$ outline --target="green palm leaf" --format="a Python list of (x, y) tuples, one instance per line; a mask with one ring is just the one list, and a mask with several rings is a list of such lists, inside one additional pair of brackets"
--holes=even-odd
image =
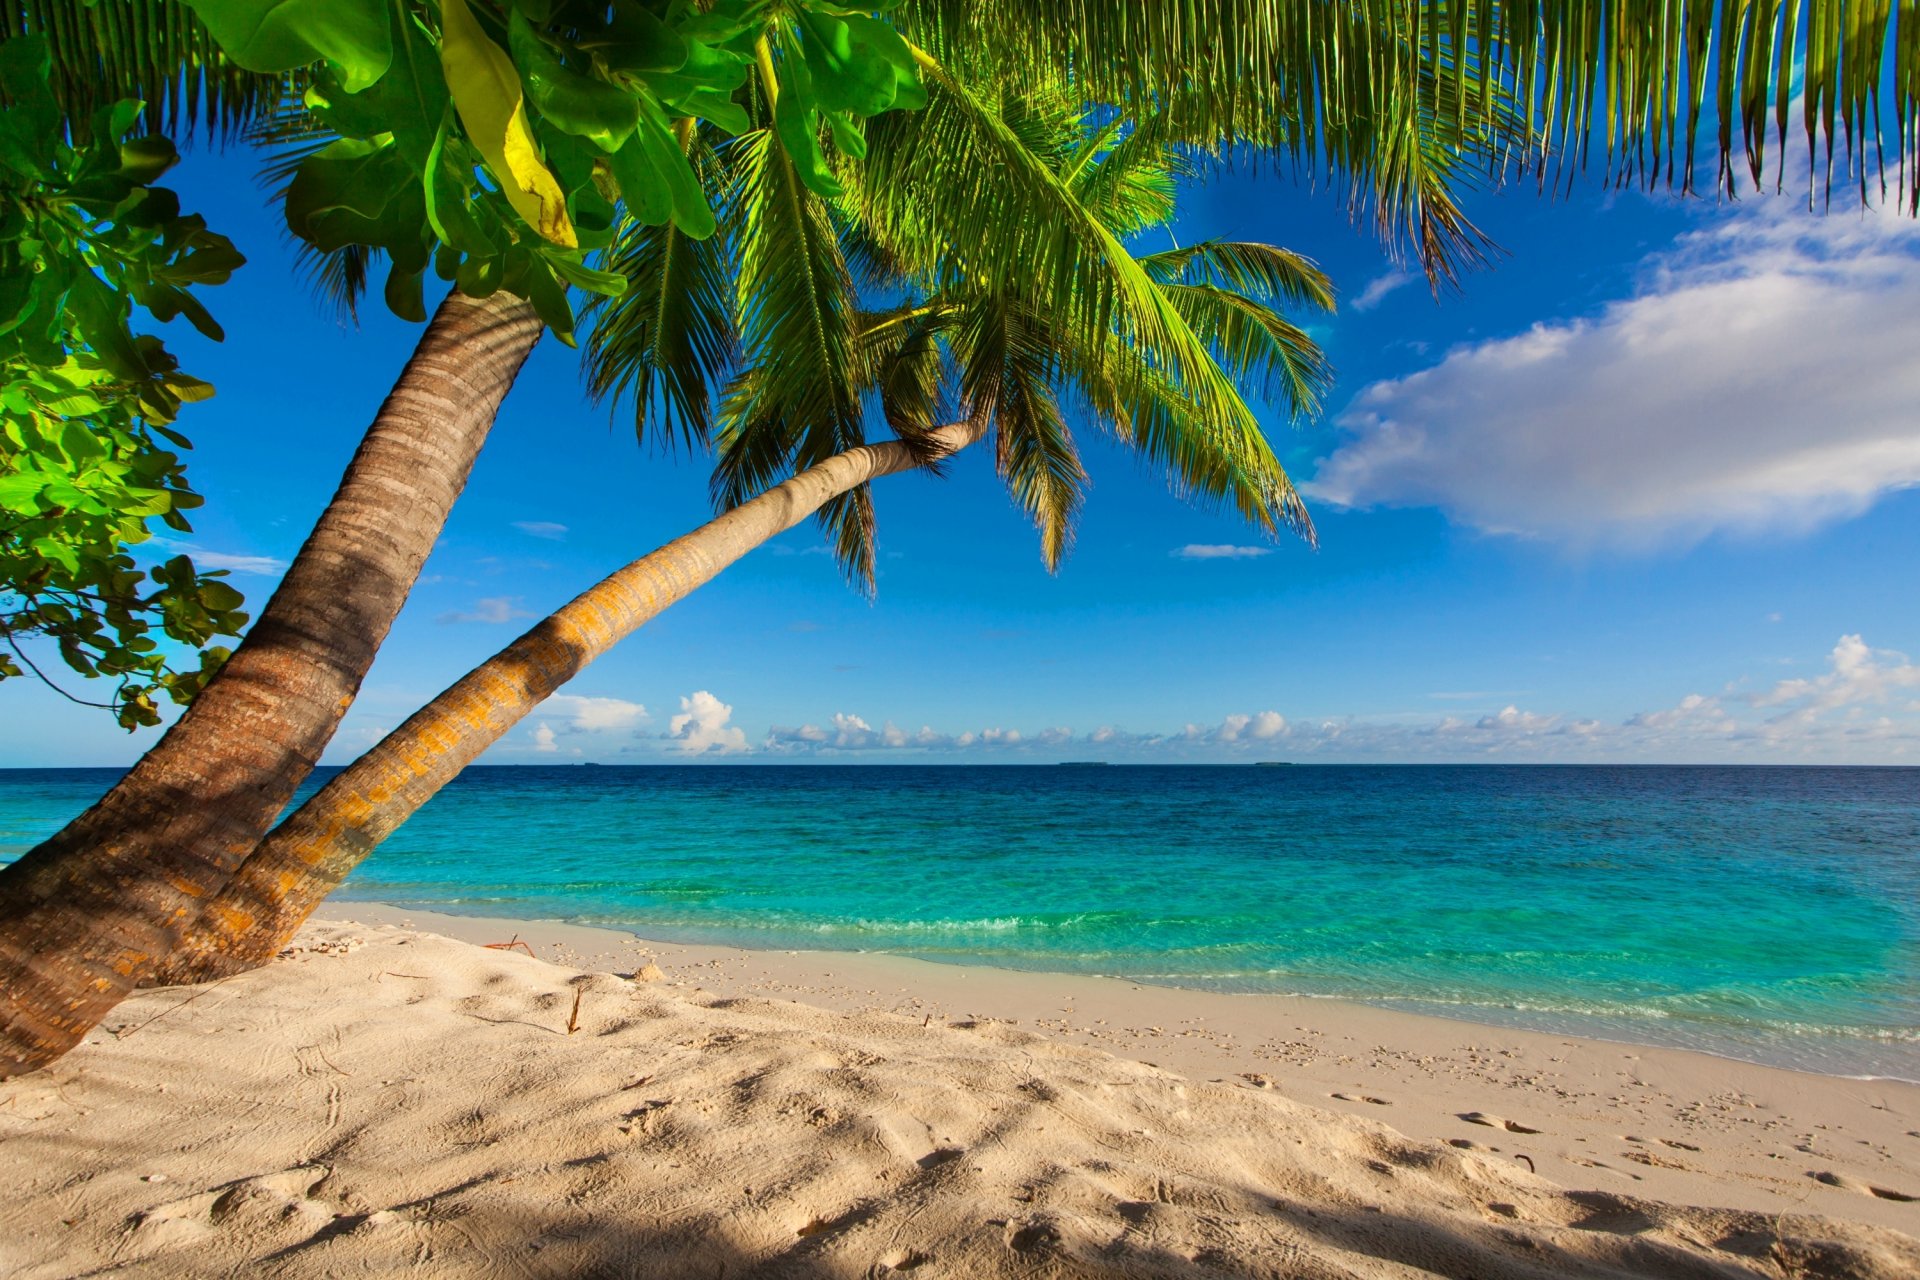
[[(1446, 169), (1471, 156), (1569, 178), (1597, 152), (1611, 181), (1695, 186), (1697, 158), (1714, 165), (1716, 185), (1734, 195), (1743, 162), (1754, 188), (1764, 188), (1768, 141), (1783, 160), (1791, 126), (1805, 139), (1809, 197), (1850, 176), (1868, 198), (1895, 173), (1897, 200), (1913, 213), (1920, 207), (1920, 7), (1888, 0), (1187, 0), (1178, 4), (1140, 4), (1133, 0), (906, 0), (893, 12), (911, 38), (963, 74), (994, 68), (1032, 87), (1071, 78), (1085, 99), (1144, 111), (1146, 103), (1181, 116), (1191, 141), (1210, 137), (1283, 155), (1305, 169), (1349, 176), (1393, 236), (1410, 239), (1441, 275), (1479, 246), (1449, 196)], [(1704, 153), (1699, 144), (1703, 124), (1716, 131)]]
[(690, 158), (707, 189), (719, 191), (720, 232), (701, 240), (691, 239), (672, 222), (651, 227), (628, 218), (620, 225), (603, 267), (628, 279), (628, 288), (617, 297), (596, 296), (586, 310), (593, 331), (584, 351), (584, 378), (593, 398), (631, 398), (639, 438), (683, 441), (689, 448), (707, 444), (713, 427), (712, 388), (722, 385), (735, 367), (738, 349), (730, 267), (737, 238), (734, 211), (740, 202), (725, 168), (707, 140), (696, 137)]
[(212, 139), (235, 139), (280, 103), (285, 76), (244, 71), (223, 56), (194, 12), (178, 0), (9, 0), (0, 7), (0, 40), (37, 32), (48, 40), (52, 56), (55, 94), (73, 128), (84, 132), (97, 109), (128, 97), (146, 101), (146, 125), (152, 132), (190, 133), (202, 127)]
[[(802, 182), (785, 148), (765, 128), (736, 139), (740, 229), (735, 299), (745, 373), (737, 377), (722, 400), (716, 436), (719, 454), (712, 484), (715, 502), (724, 508), (739, 504), (795, 470), (803, 469), (864, 442), (862, 404), (853, 371), (857, 321), (854, 286), (826, 206)], [(851, 579), (870, 592), (873, 583), (872, 506), (864, 486), (827, 505), (820, 516)]]

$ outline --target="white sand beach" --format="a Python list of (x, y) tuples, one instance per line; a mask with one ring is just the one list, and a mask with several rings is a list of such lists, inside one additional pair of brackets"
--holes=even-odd
[[(342, 903), (306, 929), (293, 956), (207, 987), (141, 992), (54, 1067), (0, 1086), (0, 1274), (35, 1278), (85, 1275), (784, 1276), (1743, 1277), (1920, 1276), (1920, 1085), (1813, 1077), (1694, 1054), (1496, 1029), (1332, 1002), (1170, 991), (1115, 981), (926, 964), (897, 957), (670, 946), (577, 926), (443, 917)], [(534, 953), (479, 947), (518, 936)]]

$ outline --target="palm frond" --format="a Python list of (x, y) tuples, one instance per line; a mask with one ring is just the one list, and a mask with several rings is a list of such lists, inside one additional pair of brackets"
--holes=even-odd
[(1211, 239), (1140, 257), (1138, 262), (1149, 277), (1164, 285), (1215, 283), (1251, 297), (1285, 302), (1331, 312), (1336, 305), (1331, 281), (1315, 262), (1304, 256), (1269, 244)]
[[(996, 465), (1016, 503), (1031, 516), (1041, 535), (1042, 558), (1049, 572), (1056, 572), (1069, 547), (1087, 486), (1087, 476), (1051, 385), (1057, 375), (1054, 352), (1042, 327), (1023, 323), (1017, 313), (1003, 308), (995, 312), (982, 308), (998, 332), (988, 345), (998, 360), (989, 400), (976, 401), (976, 410), (989, 407), (993, 420)], [(975, 386), (985, 393), (984, 380), (976, 379)]]
[[(1865, 199), (1895, 174), (1894, 198), (1913, 214), (1920, 206), (1920, 9), (1905, 0), (1321, 0), (1187, 0), (1179, 4), (1140, 4), (1132, 0), (906, 0), (893, 12), (913, 39), (955, 68), (1004, 67), (1036, 84), (1068, 76), (1090, 101), (1177, 110), (1194, 131), (1289, 157), (1305, 170), (1349, 175), (1395, 234), (1412, 238), (1428, 262), (1474, 242), (1448, 197), (1447, 154), (1571, 177), (1597, 152), (1611, 181), (1695, 187), (1697, 160), (1707, 160), (1723, 193), (1737, 195), (1741, 168), (1756, 190), (1766, 186), (1767, 147), (1776, 150), (1776, 190), (1792, 124), (1805, 139), (1807, 196), (1830, 195), (1836, 178), (1856, 180)], [(1716, 132), (1702, 148), (1703, 125)]]
[(304, 242), (299, 245), (296, 255), (296, 265), (306, 277), (318, 300), (343, 320), (357, 323), (359, 303), (366, 293), (373, 268), (384, 256), (379, 250), (352, 243), (335, 250), (323, 252)]
[(1292, 416), (1309, 416), (1319, 411), (1322, 398), (1332, 383), (1332, 370), (1313, 338), (1278, 311), (1255, 298), (1214, 284), (1182, 284), (1163, 286), (1169, 298), (1194, 331), (1206, 341), (1229, 374), (1239, 382), (1257, 385), (1260, 396)]
[(1138, 355), (1130, 345), (1116, 338), (1110, 341), (1097, 363), (1085, 362), (1071, 371), (1074, 387), (1097, 418), (1105, 423), (1116, 438), (1163, 467), (1175, 493), (1189, 500), (1227, 502), (1246, 520), (1269, 533), (1288, 528), (1314, 545), (1316, 537), (1309, 513), (1262, 432), (1241, 430), (1210, 417), (1184, 387)]
[[(1151, 360), (1169, 370), (1214, 419), (1256, 430), (1253, 418), (1196, 336), (1108, 226), (1080, 202), (1042, 158), (1030, 152), (994, 105), (935, 66), (928, 72), (930, 104), (907, 126), (871, 130), (868, 166), (870, 195), (863, 212), (890, 238), (915, 233), (933, 216), (945, 238), (941, 270), (989, 289), (1017, 287), (1034, 298), (1036, 310), (1091, 335), (1117, 328)], [(937, 216), (906, 207), (922, 193), (945, 190)]]
[(1087, 210), (1120, 237), (1169, 222), (1174, 217), (1179, 182), (1196, 176), (1196, 169), (1185, 152), (1173, 149), (1158, 122), (1161, 117), (1131, 124), (1110, 148), (1105, 149), (1093, 162), (1062, 173), (1061, 180)]
[[(627, 218), (618, 228), (603, 266), (627, 279), (627, 290), (615, 299), (595, 295), (585, 310), (592, 330), (585, 346), (583, 373), (591, 397), (631, 402), (636, 433), (644, 441), (683, 442), (690, 448), (708, 444), (713, 424), (712, 389), (723, 385), (736, 364), (738, 349), (730, 275), (733, 216), (724, 216), (718, 233), (703, 240), (691, 239), (671, 223), (648, 227)], [(718, 204), (729, 215), (739, 202), (718, 159), (704, 140), (695, 142), (695, 170), (711, 188), (722, 187)]]
[(52, 54), (54, 90), (72, 129), (84, 134), (95, 110), (123, 99), (136, 98), (146, 102), (144, 117), (149, 131), (186, 136), (200, 130), (215, 142), (236, 139), (280, 101), (286, 76), (245, 71), (226, 59), (194, 12), (180, 0), (9, 0), (0, 7), (0, 40), (35, 33), (47, 39)]
[(1452, 188), (1475, 171), (1473, 162), (1508, 150), (1524, 150), (1532, 141), (1495, 86), (1422, 67), (1432, 55), (1408, 16), (1435, 7), (1423, 0), (1197, 0), (1178, 4), (1142, 4), (1121, 0), (906, 0), (892, 14), (911, 38), (963, 78), (996, 73), (1026, 91), (1071, 83), (1079, 99), (1108, 105), (1139, 119), (1162, 117), (1170, 139), (1203, 149), (1224, 160), (1249, 155), (1276, 157), (1345, 189), (1358, 215), (1370, 209), (1390, 248), (1412, 246), (1435, 281), (1451, 279), (1484, 256), (1487, 244), (1457, 208)]
[[(735, 294), (743, 370), (724, 395), (715, 434), (719, 453), (712, 482), (713, 499), (723, 508), (736, 506), (792, 471), (804, 469), (864, 442), (863, 413), (854, 359), (857, 305), (852, 280), (826, 206), (801, 181), (785, 149), (763, 128), (736, 140), (741, 228)], [(863, 488), (823, 508), (820, 515), (848, 577), (870, 593), (873, 583), (872, 507)]]
[[(885, 419), (898, 437), (912, 446), (925, 444), (929, 433), (954, 417), (946, 392), (945, 360), (939, 337), (950, 322), (949, 307), (939, 303), (909, 303), (881, 312), (861, 316), (855, 377), (858, 385), (873, 390)], [(921, 465), (937, 472), (941, 463), (930, 446)]]

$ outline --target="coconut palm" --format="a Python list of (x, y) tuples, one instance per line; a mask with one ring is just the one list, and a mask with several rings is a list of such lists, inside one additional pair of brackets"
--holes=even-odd
[[(707, 300), (699, 331), (710, 352), (738, 345), (743, 359), (712, 410), (719, 457), (715, 488), (724, 515), (621, 569), (559, 610), (458, 682), (331, 781), (250, 856), (165, 973), (172, 977), (219, 977), (270, 959), (322, 898), (381, 841), (487, 747), (613, 644), (775, 535), (819, 513), (856, 580), (871, 581), (872, 479), (941, 461), (985, 438), (1015, 503), (1037, 522), (1044, 561), (1055, 566), (1066, 548), (1086, 477), (1068, 423), (1077, 418), (1107, 429), (1196, 497), (1229, 502), (1260, 529), (1313, 535), (1306, 513), (1261, 431), (1250, 399), (1289, 417), (1312, 412), (1330, 376), (1317, 348), (1284, 308), (1331, 308), (1331, 287), (1311, 262), (1273, 246), (1213, 241), (1137, 256), (1122, 244), (1166, 226), (1189, 158), (1150, 123), (1093, 125), (1059, 93), (1042, 100), (996, 92), (959, 102), (979, 143), (1018, 150), (1045, 185), (1013, 197), (1006, 182), (946, 187), (943, 199), (902, 202), (912, 216), (853, 218), (873, 203), (872, 174), (913, 185), (909, 163), (876, 163), (904, 140), (872, 140), (867, 181), (849, 171), (850, 196), (836, 209), (786, 182), (784, 153), (762, 129), (710, 154), (732, 192), (721, 217), (744, 247), (732, 287), (685, 291)], [(655, 378), (656, 410), (696, 424), (704, 412), (690, 338), (657, 322), (662, 297), (633, 292), (605, 305), (592, 341), (595, 378), (636, 394)], [(1103, 303), (1098, 270), (1070, 289), (1002, 254), (977, 267), (951, 247), (964, 224), (1004, 221), (1010, 204), (1045, 222), (1017, 233), (1078, 243), (1075, 256), (1123, 281)], [(656, 229), (632, 229), (620, 253), (638, 281), (662, 278), (683, 246)], [(863, 431), (870, 416), (887, 422), (895, 438), (868, 444)], [(861, 310), (860, 297), (903, 297), (886, 308)]]
[[(330, 740), (414, 582), (467, 477), (501, 401), (544, 328), (528, 302), (503, 293), (481, 301), (455, 292), (440, 306), (375, 416), (330, 503), (241, 645), (182, 717), (98, 803), (0, 874), (0, 981), (9, 995), (0, 1015), (0, 1073), (69, 1047), (128, 991), (141, 969), (163, 955), (292, 798)], [(283, 77), (244, 73), (225, 61), (187, 8), (155, 0), (99, 5), (70, 0), (7, 5), (7, 35), (43, 32), (53, 44), (64, 109), (79, 128), (102, 101), (144, 96), (152, 128), (194, 128), (225, 138), (268, 121), (283, 97)]]

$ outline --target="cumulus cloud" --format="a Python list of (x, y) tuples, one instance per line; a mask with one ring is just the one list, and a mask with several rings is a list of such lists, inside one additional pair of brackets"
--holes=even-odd
[(1735, 722), (1717, 698), (1695, 693), (1685, 696), (1675, 707), (1654, 711), (1637, 713), (1624, 722), (1627, 729), (1666, 730), (1684, 727), (1695, 727), (1714, 732), (1726, 732), (1735, 728)]
[(650, 718), (644, 704), (611, 697), (596, 697), (559, 694), (548, 697), (539, 708), (552, 716), (562, 718), (566, 731), (576, 733), (595, 733), (637, 728)]
[(1263, 741), (1278, 737), (1286, 731), (1287, 725), (1285, 718), (1275, 711), (1269, 710), (1252, 715), (1236, 714), (1227, 716), (1215, 734), (1216, 740), (1226, 742), (1246, 740)]
[(557, 736), (554, 731), (547, 723), (543, 722), (538, 724), (532, 733), (533, 751), (540, 753), (554, 753), (558, 751)]
[(1171, 555), (1176, 558), (1191, 560), (1236, 559), (1256, 558), (1272, 554), (1272, 549), (1267, 547), (1223, 544), (1189, 544), (1174, 550)]
[(1307, 491), (1322, 501), (1345, 506), (1433, 506), (1477, 530), (1571, 543), (1642, 548), (1697, 539), (1715, 532), (1798, 531), (1859, 513), (1889, 491), (1920, 485), (1920, 434), (1913, 430), (1913, 406), (1920, 401), (1920, 310), (1920, 227), (1891, 214), (1812, 218), (1776, 203), (1746, 205), (1644, 262), (1640, 291), (1587, 318), (1547, 320), (1521, 334), (1458, 346), (1430, 368), (1364, 388), (1336, 422), (1349, 438), (1319, 464)]
[(1886, 704), (1904, 691), (1920, 689), (1920, 668), (1899, 651), (1870, 649), (1859, 634), (1843, 635), (1829, 655), (1829, 671), (1820, 677), (1781, 680), (1771, 689), (1751, 699), (1756, 708), (1785, 707), (1779, 718), (1807, 722), (1826, 712)]
[(511, 597), (490, 597), (477, 600), (473, 609), (469, 611), (451, 611), (440, 614), (436, 620), (442, 624), (464, 624), (468, 623), (501, 624), (534, 616), (531, 612), (518, 608)]
[(566, 525), (548, 521), (514, 521), (512, 527), (530, 536), (545, 540), (563, 540), (570, 529)]
[(680, 699), (681, 712), (670, 719), (668, 737), (677, 743), (680, 751), (688, 755), (741, 753), (749, 750), (744, 730), (729, 724), (734, 709), (703, 689)]

